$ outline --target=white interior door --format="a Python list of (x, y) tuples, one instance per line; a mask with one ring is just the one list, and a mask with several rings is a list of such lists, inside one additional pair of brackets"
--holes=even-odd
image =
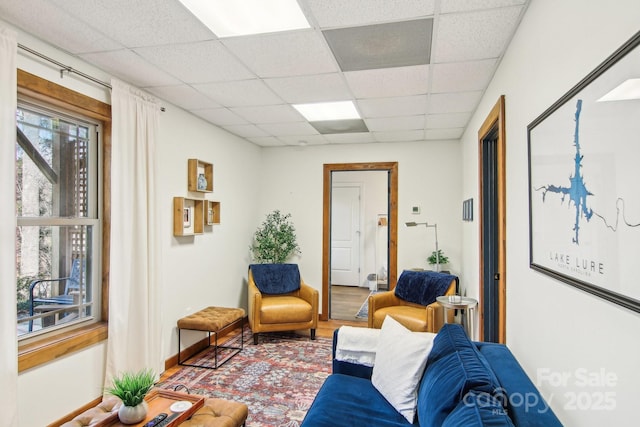
[(360, 196), (361, 190), (359, 186), (337, 186), (332, 189), (331, 224), (331, 285), (360, 286), (360, 241), (361, 237), (360, 224)]

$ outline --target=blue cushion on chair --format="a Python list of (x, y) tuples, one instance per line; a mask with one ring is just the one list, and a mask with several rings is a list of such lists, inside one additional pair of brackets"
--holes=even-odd
[(300, 289), (300, 274), (297, 264), (253, 264), (249, 267), (252, 273), (254, 281), (261, 293), (270, 294), (286, 294)]
[(456, 276), (437, 272), (404, 270), (398, 280), (395, 289), (395, 295), (402, 299), (402, 300), (425, 306), (435, 302), (437, 297), (445, 294), (453, 280), (459, 280)]

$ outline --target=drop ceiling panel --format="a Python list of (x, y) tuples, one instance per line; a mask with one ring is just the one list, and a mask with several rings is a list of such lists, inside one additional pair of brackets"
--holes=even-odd
[(281, 140), (275, 137), (271, 136), (267, 136), (265, 137), (248, 137), (247, 140), (257, 145), (265, 147), (280, 146), (286, 145), (281, 141)]
[(414, 19), (418, 17), (424, 17), (433, 15), (434, 9), (434, 0), (404, 0), (400, 1), (380, 0), (308, 0), (304, 1), (311, 10), (316, 21), (321, 28), (349, 26), (355, 26), (407, 19)]
[(283, 104), (283, 101), (268, 88), (261, 80), (255, 79), (251, 80), (246, 80), (223, 83), (212, 83), (197, 85), (193, 87), (201, 91), (206, 95), (221, 105), (228, 107), (271, 105)]
[(262, 124), (258, 126), (270, 135), (278, 135), (279, 137), (294, 136), (299, 136), (301, 137), (309, 135), (318, 135), (319, 133), (307, 122), (292, 122), (288, 123), (284, 123)]
[(234, 113), (248, 121), (256, 124), (289, 122), (300, 121), (304, 121), (304, 118), (292, 107), (286, 104), (282, 104), (280, 105), (258, 106), (236, 107), (229, 109)]
[(192, 113), (210, 122), (219, 126), (232, 125), (245, 124), (249, 124), (246, 120), (240, 117), (228, 109), (226, 108), (214, 108), (212, 109), (196, 109), (192, 110)]
[(350, 88), (356, 98), (375, 98), (392, 96), (394, 97), (411, 95), (426, 94), (428, 87), (428, 77), (429, 65), (400, 67), (381, 69), (346, 72), (344, 74)]
[(425, 115), (417, 115), (415, 116), (387, 117), (381, 118), (369, 118), (365, 120), (370, 131), (394, 131), (406, 129), (411, 129), (415, 130), (424, 128), (425, 122)]
[(289, 103), (308, 103), (347, 100), (352, 99), (352, 95), (340, 74), (336, 73), (318, 75), (265, 79), (265, 83), (278, 95), (285, 101)]
[(479, 90), (483, 90), (488, 84), (493, 76), (496, 67), (497, 59), (487, 59), (476, 61), (451, 63), (443, 64), (436, 64), (431, 66), (433, 75), (431, 88), (433, 93), (452, 92), (459, 92)]
[(474, 0), (447, 0), (440, 3), (440, 13), (463, 12), (485, 9), (488, 9), (518, 5), (522, 5), (526, 3), (526, 0), (484, 0), (480, 1)]
[(514, 7), (495, 9), (470, 13), (442, 15), (440, 19), (438, 30), (438, 42), (433, 50), (432, 63), (466, 61), (478, 59), (497, 58), (503, 54), (518, 22), (523, 7)]
[(180, 105), (187, 110), (195, 109), (216, 108), (221, 106), (200, 92), (187, 85), (178, 85), (176, 86), (160, 86), (148, 88), (149, 92), (176, 105)]
[(322, 31), (324, 36), (332, 51), (342, 71), (351, 71), (428, 64), (430, 56), (433, 19), (426, 19), (371, 25), (367, 26), (342, 28)]
[[(122, 45), (104, 35), (88, 24), (70, 15), (52, 3), (35, 0), (19, 0), (19, 7), (10, 7), (9, 2), (0, 2), (0, 17), (5, 20), (17, 26), (31, 30), (38, 37), (52, 44), (64, 46), (66, 50), (72, 53), (77, 53), (121, 49)], [(52, 26), (50, 22), (54, 22), (58, 25)]]
[(452, 128), (462, 128), (466, 127), (471, 117), (471, 113), (450, 113), (446, 114), (430, 114), (426, 116), (426, 124), (429, 129)]
[(377, 142), (373, 136), (373, 132), (368, 132), (364, 133), (357, 133), (335, 134), (329, 134), (324, 136), (330, 143), (335, 144), (351, 144), (372, 143)]
[[(6, 0), (0, 2), (0, 16), (11, 25), (22, 28), (27, 35), (19, 33), (19, 40), (32, 40), (38, 37), (55, 47), (43, 51), (64, 62), (54, 48), (67, 52), (112, 75), (140, 88), (215, 125), (224, 127), (253, 143), (268, 146), (296, 145), (306, 137), (308, 145), (388, 142), (413, 140), (421, 131), (423, 140), (459, 138), (468, 123), (529, 3), (523, 0), (297, 0), (312, 28), (276, 33), (219, 39), (176, 0)], [(370, 132), (322, 135), (292, 109), (291, 104), (353, 100)], [(323, 33), (334, 34), (339, 48), (353, 43), (345, 35), (355, 34), (369, 29), (370, 34), (337, 60)], [(403, 65), (396, 60), (404, 56), (399, 47), (416, 46), (424, 64)], [(354, 61), (358, 57), (364, 58), (367, 68), (344, 72), (338, 66), (338, 60)], [(396, 59), (378, 69), (386, 56)], [(432, 18), (436, 24), (434, 29), (424, 30)], [(19, 49), (19, 56), (34, 58), (28, 52)], [(433, 47), (426, 38), (433, 34)]]
[(475, 110), (483, 92), (479, 91), (474, 92), (451, 93), (439, 94), (430, 95), (428, 111), (429, 114), (448, 113), (452, 113), (471, 112)]
[(214, 34), (209, 30), (177, 1), (173, 0), (111, 0), (107, 1), (99, 0), (50, 0), (70, 14), (90, 24), (100, 32), (129, 48), (206, 40), (215, 38)]
[(185, 83), (202, 83), (256, 78), (254, 74), (248, 70), (238, 61), (217, 41), (207, 41), (194, 43), (148, 47), (135, 49), (136, 52), (151, 63), (165, 70)]
[(424, 130), (410, 130), (387, 132), (373, 132), (373, 135), (376, 141), (381, 142), (396, 142), (400, 141), (402, 142), (419, 141), (425, 139)]
[(427, 103), (427, 99), (426, 95), (417, 95), (419, 96), (383, 98), (367, 99), (358, 100), (357, 104), (361, 112), (365, 118), (378, 117), (395, 117), (409, 115), (417, 115), (426, 113)]
[(259, 137), (270, 136), (265, 131), (261, 129), (257, 126), (252, 124), (246, 125), (228, 125), (223, 127), (230, 132), (238, 136), (247, 138), (250, 137)]
[(285, 145), (297, 145), (301, 146), (308, 145), (323, 145), (329, 143), (325, 135), (307, 135), (303, 137), (299, 136), (283, 136), (278, 139)]
[(430, 140), (458, 140), (461, 138), (465, 128), (454, 128), (452, 129), (427, 129), (425, 132), (425, 139)]
[(276, 34), (230, 38), (221, 41), (227, 48), (260, 77), (264, 78), (319, 74), (337, 71), (337, 66), (329, 50), (319, 34), (311, 30), (302, 30)]
[(90, 53), (78, 55), (83, 59), (110, 73), (119, 78), (137, 86), (144, 88), (150, 86), (168, 86), (181, 84), (180, 81), (158, 68), (150, 64), (130, 50), (117, 50), (97, 53)]

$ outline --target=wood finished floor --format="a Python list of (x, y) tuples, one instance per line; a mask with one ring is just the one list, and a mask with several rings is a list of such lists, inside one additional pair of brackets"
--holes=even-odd
[(367, 319), (359, 319), (355, 317), (356, 314), (365, 300), (366, 300), (370, 292), (370, 290), (366, 287), (347, 286), (331, 285), (331, 319), (338, 320), (345, 320), (362, 322), (366, 323)]

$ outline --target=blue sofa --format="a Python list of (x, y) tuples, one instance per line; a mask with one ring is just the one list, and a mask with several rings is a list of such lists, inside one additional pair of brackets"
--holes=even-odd
[(370, 380), (373, 368), (335, 359), (339, 330), (334, 331), (333, 360), (333, 372), (327, 379), (319, 391), (303, 421), (302, 427), (371, 426), (379, 427), (392, 426), (503, 426), (550, 427), (562, 425), (508, 348), (502, 344), (471, 342), (462, 328), (455, 324), (445, 324), (435, 338), (418, 390), (417, 415), (414, 424), (410, 424), (376, 389)]

